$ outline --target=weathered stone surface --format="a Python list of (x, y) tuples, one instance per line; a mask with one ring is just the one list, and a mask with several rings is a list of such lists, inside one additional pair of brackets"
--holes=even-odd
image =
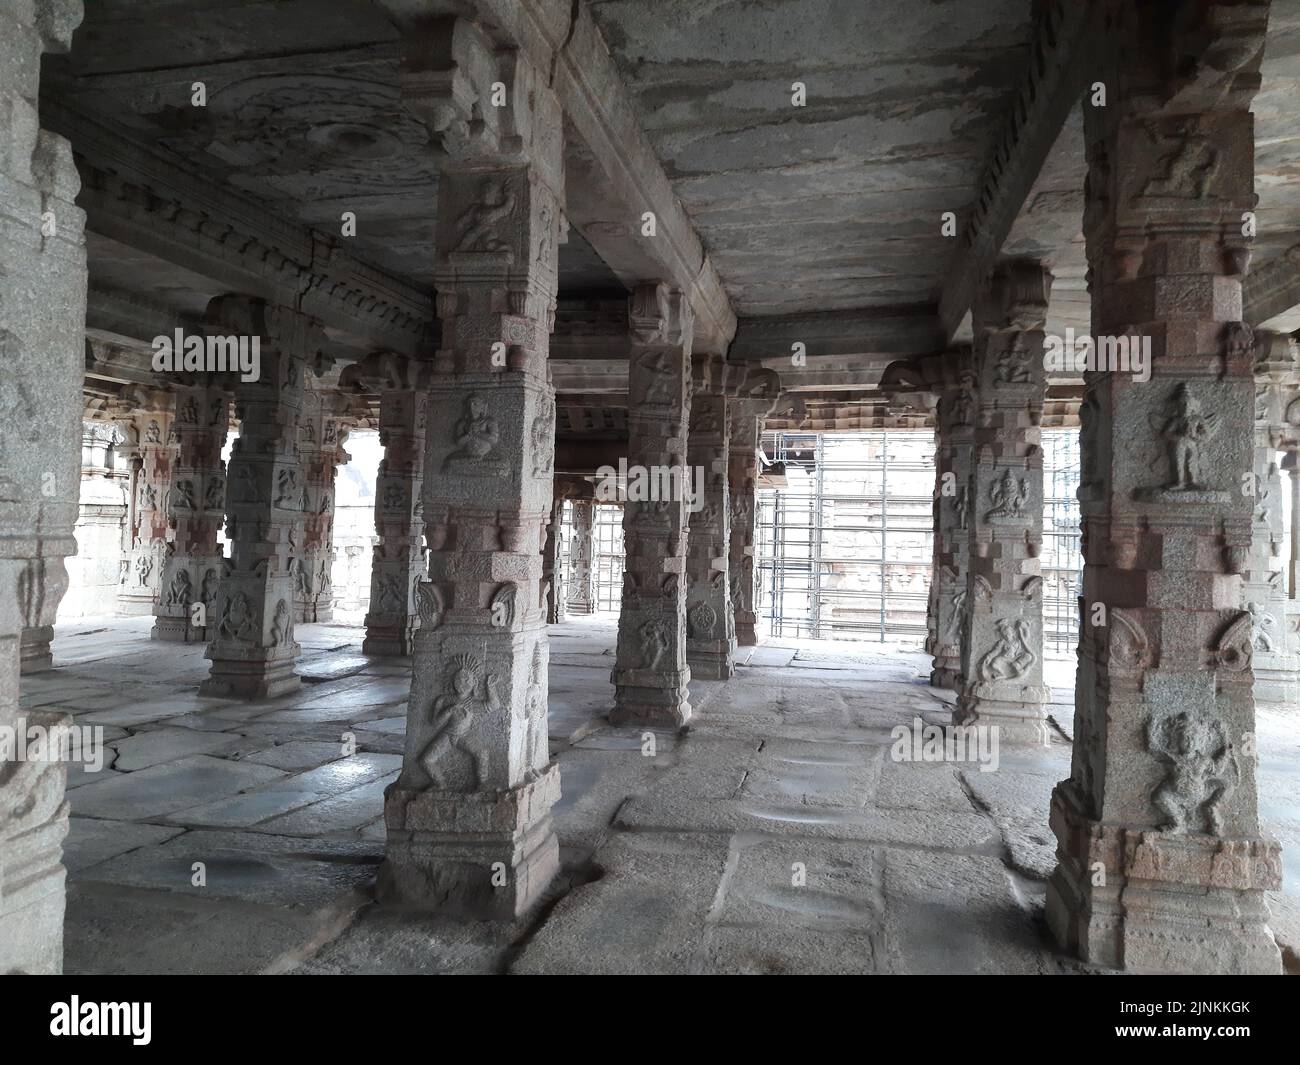
[(1043, 583), (1039, 558), (1042, 542), (1042, 456), (1039, 427), (1045, 392), (1043, 344), (1051, 277), (1039, 263), (1015, 260), (996, 269), (974, 307), (976, 391), (970, 474), (965, 499), (969, 556), (962, 626), (962, 686), (954, 719), (958, 724), (996, 727), (1003, 742), (1047, 744), (1046, 706), (1051, 696), (1042, 679)]
[[(1098, 72), (1112, 89), (1115, 106), (1084, 109), (1089, 163), (1085, 217), (1095, 335), (1151, 336), (1151, 379), (1118, 373), (1085, 373), (1081, 485), (1085, 564), (1072, 774), (1053, 793), (1051, 820), (1060, 859), (1047, 896), (1047, 920), (1061, 945), (1098, 964), (1146, 972), (1279, 973), (1280, 956), (1268, 925), (1264, 894), (1281, 879), (1278, 848), (1259, 833), (1254, 754), (1242, 746), (1255, 731), (1251, 615), (1241, 608), (1240, 586), (1249, 566), (1254, 500), (1243, 489), (1253, 469), (1253, 337), (1241, 318), (1241, 282), (1250, 254), (1240, 219), (1254, 204), (1252, 100), (1269, 10), (1267, 3), (1179, 5), (1186, 20), (1169, 23), (1152, 10), (1114, 3), (1105, 8), (1115, 43)], [(1194, 33), (1198, 59), (1175, 72), (1152, 62), (1143, 45), (1159, 37), (1171, 50), (1184, 49)]]
[[(420, 626), (415, 635), (404, 766), (386, 797), (387, 851), (378, 884), (381, 901), (510, 920), (534, 907), (560, 864), (550, 811), (559, 794), (559, 771), (549, 760), (546, 722), (548, 645), (540, 588), (542, 537), (553, 503), (555, 403), (545, 364), (555, 309), (557, 249), (563, 234), (562, 116), (544, 75), (515, 53), (497, 53), (478, 27), (459, 19), (432, 32), (450, 35), (455, 66), (412, 30), (403, 86), (405, 100), (446, 153), (439, 178), (436, 281), (443, 334), (429, 392), (423, 497), (429, 580), (419, 584)], [(477, 92), (489, 93), (495, 81), (505, 86), (511, 106), (494, 111), (489, 127), (452, 79), (472, 78)]]
[[(32, 724), (47, 728), (64, 720), (62, 714), (19, 709), (19, 687), (22, 629), (49, 625), (66, 585), (65, 557), (76, 552), (73, 530), (78, 511), (86, 280), (84, 213), (73, 203), (80, 187), (69, 143), (42, 128), (38, 111), (42, 53), (66, 51), (83, 11), (80, 2), (4, 0), (0, 9), (0, 726), (17, 730)], [(49, 760), (24, 760), (7, 753), (0, 765), (0, 973), (50, 973), (61, 972), (65, 875), (60, 846), (67, 831), (64, 764)]]
[[(624, 568), (617, 657), (611, 679), (616, 688), (612, 723), (669, 726), (684, 724), (692, 715), (687, 689), (692, 675), (686, 661), (688, 576), (686, 571), (688, 502), (684, 491), (691, 398), (692, 320), (690, 306), (683, 295), (658, 284), (645, 284), (635, 291), (628, 306), (633, 340), (629, 366), (629, 481), (639, 470), (644, 482), (653, 489), (652, 498), (629, 498), (624, 505)], [(679, 471), (675, 483), (669, 479), (673, 471)]]
[(249, 699), (274, 697), (295, 690), (301, 682), (293, 669), (300, 650), (294, 638), (295, 577), (305, 544), (306, 492), (298, 445), (307, 366), (317, 360), (323, 338), (317, 322), (297, 312), (253, 299), (231, 296), (214, 299), (208, 310), (211, 327), (228, 335), (261, 339), (261, 372), (258, 380), (240, 382), (236, 410), (242, 430), (232, 452), (227, 477), (226, 526), (232, 549), (220, 586), (207, 655), (213, 670), (199, 691), (204, 695)]

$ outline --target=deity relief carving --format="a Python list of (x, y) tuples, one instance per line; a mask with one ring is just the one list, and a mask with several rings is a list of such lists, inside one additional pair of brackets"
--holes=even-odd
[(1195, 200), (1205, 200), (1209, 186), (1217, 171), (1219, 162), (1218, 150), (1205, 135), (1200, 132), (1194, 118), (1177, 123), (1169, 132), (1162, 132), (1154, 126), (1148, 127), (1148, 134), (1155, 148), (1161, 153), (1150, 177), (1143, 184), (1138, 196)]
[(994, 384), (1020, 384), (1029, 383), (1031, 379), (1029, 365), (1029, 352), (1023, 340), (1023, 334), (1017, 333), (1011, 344), (999, 350), (995, 357)]
[(986, 521), (1001, 517), (1022, 517), (1029, 498), (1029, 483), (1027, 478), (1022, 477), (1017, 479), (1009, 468), (989, 486), (989, 498), (993, 505), (986, 515)]
[(660, 404), (671, 403), (673, 396), (674, 372), (670, 361), (670, 353), (661, 349), (651, 349), (642, 353), (637, 360), (637, 364), (644, 373), (644, 389), (640, 397), (640, 402)]
[(434, 700), (430, 714), (436, 729), (418, 760), (428, 774), (433, 788), (473, 791), (479, 788), (484, 778), (486, 755), (470, 738), (475, 716), (480, 708), (499, 713), (501, 704), (495, 690), (493, 677), (485, 676), (483, 665), (470, 654), (452, 656), (447, 663), (448, 688)]
[(481, 184), (475, 202), (460, 215), (456, 223), (457, 238), (452, 251), (464, 253), (491, 253), (509, 250), (508, 242), (502, 238), (503, 223), (512, 218), (516, 208), (516, 196), (506, 180), (490, 175)]
[(1004, 619), (997, 621), (998, 642), (981, 659), (977, 667), (977, 677), (982, 682), (989, 682), (1018, 679), (1025, 676), (1038, 660), (1038, 655), (1030, 646), (1031, 634), (1030, 623), (1023, 619)]
[(153, 559), (146, 555), (141, 555), (136, 557), (135, 566), (135, 570), (137, 578), (137, 583), (142, 586), (147, 586), (152, 576), (154, 565)]
[(224, 508), (225, 483), (224, 478), (219, 475), (215, 475), (209, 478), (205, 486), (204, 503), (204, 508), (210, 510), (220, 510)]
[(1165, 817), (1160, 830), (1178, 834), (1203, 831), (1216, 836), (1224, 835), (1222, 805), (1240, 783), (1240, 767), (1222, 722), (1199, 711), (1180, 711), (1154, 715), (1147, 725), (1147, 743), (1149, 752), (1168, 766), (1165, 778), (1152, 795), (1153, 804)]
[(642, 653), (642, 669), (654, 671), (658, 669), (661, 661), (668, 650), (668, 644), (664, 622), (657, 619), (649, 619), (641, 624), (638, 630), (640, 649)]
[(259, 627), (256, 615), (248, 596), (241, 591), (228, 597), (223, 606), (221, 619), (218, 626), (218, 638), (235, 642), (255, 643), (259, 635)]
[(192, 598), (192, 578), (186, 569), (179, 569), (174, 575), (168, 589), (166, 600), (166, 606), (188, 609)]
[(475, 393), (466, 397), (464, 413), (455, 425), (453, 440), (456, 446), (443, 462), (443, 470), (464, 463), (474, 464), (491, 462), (497, 459), (496, 448), (500, 438), (500, 432), (497, 420), (488, 413), (488, 404), (485, 398)]
[(270, 647), (275, 648), (288, 641), (290, 637), (292, 626), (292, 616), (285, 599), (280, 599), (277, 604), (273, 617), (273, 621), (270, 639)]
[(963, 486), (958, 494), (954, 498), (954, 506), (957, 516), (957, 528), (964, 531), (968, 529), (969, 486)]
[(532, 450), (532, 476), (544, 476), (552, 473), (554, 456), (555, 410), (554, 401), (545, 401), (531, 423), (530, 442)]
[(963, 588), (957, 588), (952, 591), (950, 598), (950, 611), (943, 629), (942, 637), (945, 644), (956, 645), (960, 639), (964, 610), (968, 595), (967, 591)]
[(1202, 412), (1200, 402), (1192, 395), (1185, 382), (1179, 384), (1166, 404), (1159, 419), (1151, 418), (1151, 426), (1166, 443), (1170, 472), (1169, 478), (1164, 487), (1170, 491), (1187, 491), (1204, 490), (1202, 464), (1204, 444), (1212, 438), (1218, 427), (1219, 415), (1218, 411)]

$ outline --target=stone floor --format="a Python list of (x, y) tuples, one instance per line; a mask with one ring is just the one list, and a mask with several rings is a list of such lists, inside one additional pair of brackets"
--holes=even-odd
[[(1000, 749), (997, 772), (966, 764), (895, 761), (890, 730), (915, 718), (946, 721), (947, 698), (924, 683), (929, 657), (880, 645), (771, 640), (751, 650), (733, 682), (691, 684), (696, 714), (686, 735), (657, 733), (650, 753), (640, 731), (608, 726), (614, 622), (605, 614), (552, 627), (550, 745), (561, 766), (564, 796), (554, 811), (565, 867), (542, 909), (529, 922), (504, 926), (382, 912), (371, 903), (371, 884), (383, 851), (382, 792), (399, 770), (409, 672), (403, 663), (360, 655), (361, 630), (343, 626), (299, 625), (304, 686), (295, 696), (250, 705), (198, 697), (204, 648), (150, 642), (150, 619), (80, 619), (57, 630), (55, 671), (23, 678), (24, 705), (66, 708), (79, 724), (103, 725), (111, 764), (72, 776), (66, 969), (69, 973), (922, 972), (1059, 973), (1085, 968), (1053, 951), (1041, 916), (1045, 882), (1054, 860), (1046, 814), (1051, 787), (1069, 773), (1072, 661), (1052, 663), (1054, 739), (1049, 750)], [(1300, 707), (1259, 711), (1261, 815), (1285, 847), (1286, 883), (1269, 901), (1290, 971), (1300, 970)]]

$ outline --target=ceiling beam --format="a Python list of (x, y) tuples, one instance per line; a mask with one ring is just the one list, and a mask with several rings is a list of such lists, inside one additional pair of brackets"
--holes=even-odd
[(1027, 74), (1012, 108), (1007, 126), (984, 175), (974, 207), (958, 237), (958, 247), (939, 294), (938, 315), (943, 333), (940, 349), (953, 338), (999, 254), (1073, 107), (1079, 104), (1092, 72), (1092, 45), (1098, 38), (1099, 5), (1088, 0), (1046, 0), (1037, 6)]
[[(662, 281), (687, 294), (694, 312), (694, 346), (699, 353), (724, 354), (736, 331), (736, 317), (718, 275), (646, 135), (615, 64), (586, 4), (572, 0), (381, 0), (398, 25), (411, 26), (436, 14), (467, 16), (478, 22), (498, 47), (519, 49), (535, 68), (548, 74), (566, 119), (566, 216), (629, 291), (641, 282)], [(655, 237), (640, 235), (644, 212), (655, 214)]]

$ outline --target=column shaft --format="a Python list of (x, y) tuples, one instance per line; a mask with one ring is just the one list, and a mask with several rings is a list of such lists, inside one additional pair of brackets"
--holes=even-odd
[(691, 712), (687, 689), (691, 674), (686, 662), (686, 502), (683, 489), (691, 399), (691, 311), (685, 296), (662, 285), (646, 284), (635, 289), (630, 302), (632, 342), (629, 360), (629, 443), (627, 497), (624, 508), (624, 585), (619, 622), (616, 664), (611, 678), (616, 690), (612, 723), (676, 727), (688, 721)]
[[(68, 723), (67, 715), (23, 710), (19, 702), (21, 632), (29, 620), (51, 620), (66, 579), (63, 559), (76, 552), (73, 530), (78, 511), (86, 294), (84, 215), (74, 204), (79, 185), (69, 143), (40, 128), (38, 111), (41, 53), (66, 51), (82, 13), (80, 3), (43, 0), (0, 0), (0, 726), (16, 731)], [(65, 875), (60, 847), (67, 832), (66, 765), (54, 759), (17, 760), (8, 752), (0, 763), (0, 973), (52, 974), (61, 971)], [(33, 618), (19, 601), (29, 564), (37, 560), (44, 566), (40, 579), (41, 611)]]
[(240, 337), (259, 339), (261, 354), (260, 378), (239, 383), (237, 405), (240, 433), (230, 456), (226, 502), (227, 532), (232, 554), (219, 588), (215, 626), (206, 655), (213, 664), (200, 690), (203, 695), (250, 699), (269, 698), (297, 688), (301, 682), (293, 668), (300, 649), (294, 638), (294, 590), (297, 559), (304, 546), (304, 482), (297, 451), (307, 359), (318, 354), (323, 338), (317, 323), (301, 313), (250, 298), (232, 296), (216, 298), (209, 307), (210, 328)]
[(969, 541), (969, 564), (963, 624), (962, 685), (955, 717), (958, 724), (996, 726), (1002, 742), (1046, 744), (1049, 738), (1045, 711), (1051, 695), (1043, 683), (1042, 638), (1042, 582), (1039, 559), (1042, 539), (1042, 455), (1039, 429), (1045, 395), (1044, 328), (1051, 277), (1037, 262), (1017, 261), (999, 265), (975, 305), (976, 416), (966, 512)]
[[(1088, 164), (1085, 213), (1094, 342), (1111, 336), (1150, 344), (1149, 373), (1085, 373), (1080, 497), (1085, 561), (1072, 772), (1053, 792), (1051, 823), (1058, 840), (1059, 864), (1048, 885), (1047, 919), (1059, 942), (1093, 963), (1145, 972), (1279, 973), (1282, 968), (1263, 895), (1280, 884), (1279, 846), (1261, 838), (1257, 810), (1251, 617), (1240, 605), (1252, 538), (1253, 378), (1251, 329), (1242, 323), (1242, 278), (1250, 256), (1241, 218), (1255, 205), (1252, 106), (1268, 16), (1267, 3), (1114, 4), (1106, 5), (1108, 44), (1096, 76), (1109, 87), (1109, 106), (1083, 108)], [(1202, 56), (1175, 69), (1154, 57)]]
[(756, 518), (756, 484), (758, 473), (757, 451), (761, 418), (745, 406), (737, 405), (729, 413), (728, 465), (730, 513), (729, 550), (728, 560), (730, 591), (733, 606), (735, 635), (739, 646), (753, 646), (757, 645), (755, 600)]
[[(378, 880), (380, 900), (510, 921), (533, 907), (560, 866), (550, 809), (559, 797), (559, 769), (549, 758), (547, 719), (549, 646), (540, 594), (542, 536), (553, 502), (555, 405), (546, 362), (554, 319), (564, 186), (562, 119), (557, 98), (520, 52), (502, 52), (471, 22), (433, 27), (438, 46), (423, 37), (424, 24), (408, 27), (403, 93), (446, 153), (438, 181), (436, 282), (442, 337), (430, 393), (423, 490), (429, 581), (419, 586), (420, 626), (414, 635), (413, 674), (402, 774), (386, 793), (387, 855)], [(494, 82), (505, 89), (508, 105), (485, 116), (466, 99), (485, 98)], [(453, 71), (425, 69), (446, 54), (444, 44), (461, 57)], [(481, 76), (486, 81), (451, 93), (452, 80)], [(473, 127), (483, 135), (468, 145), (456, 135)]]
[(936, 431), (933, 565), (927, 621), (929, 629), (926, 650), (934, 657), (931, 685), (960, 692), (962, 684), (962, 634), (968, 591), (971, 510), (970, 504), (974, 419), (974, 379), (970, 377), (941, 387), (936, 412)]
[(229, 426), (229, 404), (226, 394), (214, 388), (185, 389), (176, 396), (174, 430), (177, 440), (175, 468), (167, 494), (169, 540), (161, 582), (161, 593), (154, 609), (153, 639), (181, 642), (201, 642), (209, 639), (208, 618), (216, 608), (216, 596), (225, 560), (217, 538), (225, 519), (225, 466), (221, 458)]
[(303, 483), (303, 542), (296, 559), (294, 609), (296, 621), (320, 623), (332, 621), (333, 616), (333, 589), (332, 585), (333, 535), (336, 494), (335, 486), (338, 467), (347, 463), (350, 457), (344, 449), (350, 426), (336, 397), (308, 389), (304, 394), (304, 410), (299, 426), (299, 457)]
[(371, 572), (370, 607), (366, 617), (366, 637), (362, 648), (366, 654), (401, 656), (412, 654), (415, 631), (419, 628), (418, 583), (426, 577), (424, 554), (423, 476), (429, 395), (424, 391), (391, 389), (382, 392), (380, 400), (380, 440), (384, 450), (376, 486), (375, 527), (379, 540), (374, 549)]
[(714, 680), (726, 680), (734, 674), (737, 641), (728, 575), (729, 557), (730, 515), (727, 410), (722, 361), (715, 357), (696, 357), (687, 462), (693, 482), (698, 484), (700, 497), (693, 499), (689, 514), (687, 628), (687, 659), (693, 676)]
[(595, 613), (598, 605), (594, 531), (595, 523), (595, 501), (588, 499), (574, 499), (571, 504), (572, 508), (573, 527), (569, 550), (571, 585), (567, 590), (567, 610), (576, 615), (589, 615)]

